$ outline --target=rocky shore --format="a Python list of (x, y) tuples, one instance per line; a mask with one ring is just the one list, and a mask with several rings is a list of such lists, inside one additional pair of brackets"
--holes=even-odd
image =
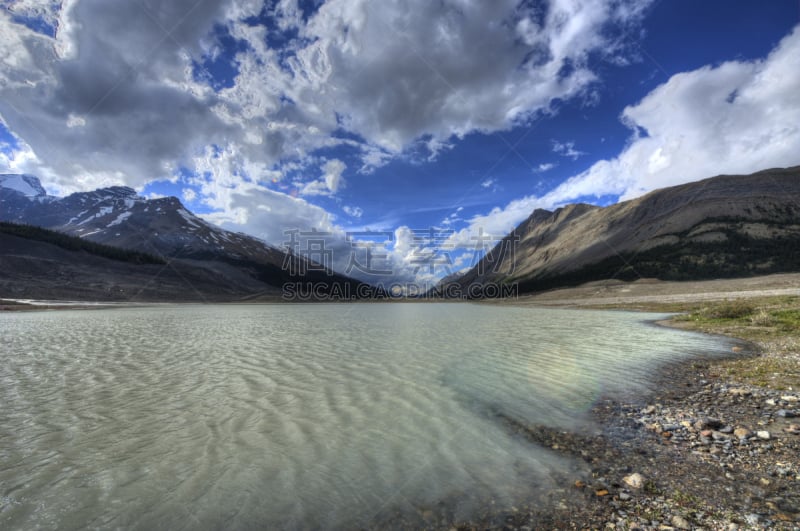
[(659, 374), (651, 395), (628, 401), (606, 399), (596, 403), (591, 413), (597, 425), (582, 432), (565, 432), (541, 426), (524, 426), (508, 420), (509, 427), (532, 442), (586, 462), (590, 472), (579, 476), (558, 478), (561, 486), (537, 501), (510, 514), (488, 516), (482, 521), (454, 526), (450, 529), (611, 529), (634, 530), (706, 529), (711, 530), (800, 529), (800, 389), (773, 389), (737, 382), (721, 376), (716, 368), (720, 361), (701, 359), (664, 368)]

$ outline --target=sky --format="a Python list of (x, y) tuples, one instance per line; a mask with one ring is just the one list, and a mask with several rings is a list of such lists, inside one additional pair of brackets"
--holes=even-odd
[(174, 0), (166, 3), (153, 0), (0, 0), (0, 172), (36, 174), (50, 193), (60, 195), (112, 185), (129, 185), (147, 197), (174, 195), (209, 222), (302, 252), (323, 241), (325, 265), (375, 283), (391, 281), (421, 284), (464, 269), (538, 208), (553, 209), (575, 201), (609, 205), (660, 188), (726, 173), (742, 173), (800, 164), (800, 1), (662, 0), (380, 0)]

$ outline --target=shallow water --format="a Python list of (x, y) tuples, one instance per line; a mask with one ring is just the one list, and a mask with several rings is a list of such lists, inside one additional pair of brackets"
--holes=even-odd
[(722, 339), (660, 328), (643, 322), (658, 316), (623, 312), (536, 309), (467, 304), (407, 304), (196, 306), (0, 314), (0, 528), (111, 528), (168, 529), (324, 528), (381, 525), (398, 513), (412, 519), (443, 500), (454, 517), (468, 518), (477, 501), (493, 498), (499, 505), (517, 503), (535, 490), (551, 487), (551, 475), (581, 466), (513, 436), (498, 416), (565, 428), (586, 421), (588, 407), (602, 394), (635, 393), (645, 388), (658, 364), (703, 352), (711, 356), (730, 349)]

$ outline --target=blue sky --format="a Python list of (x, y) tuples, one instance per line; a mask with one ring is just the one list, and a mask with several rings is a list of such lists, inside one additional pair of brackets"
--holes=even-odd
[(383, 230), (393, 234), (387, 250), (401, 279), (431, 280), (449, 271), (419, 271), (414, 235), (435, 226), (448, 233), (454, 271), (470, 265), (472, 237), (479, 231), (502, 237), (536, 208), (554, 208), (577, 200), (606, 205), (663, 187), (723, 173), (743, 173), (771, 167), (800, 164), (800, 4), (795, 0), (765, 2), (612, 0), (468, 1), (323, 1), (133, 2), (111, 6), (98, 0), (10, 0), (0, 12), (0, 171), (23, 171), (38, 175), (49, 190), (59, 194), (114, 184), (129, 184), (145, 195), (175, 195), (208, 220), (280, 245), (287, 229), (327, 231), (341, 245), (348, 231)]

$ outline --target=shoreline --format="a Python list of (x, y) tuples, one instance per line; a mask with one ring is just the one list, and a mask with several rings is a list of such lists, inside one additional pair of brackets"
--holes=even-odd
[[(763, 326), (751, 325), (765, 310), (754, 307), (744, 314), (730, 313), (731, 317), (718, 318), (707, 312), (727, 303), (690, 301), (678, 308), (673, 301), (659, 307), (635, 308), (617, 305), (613, 309), (677, 314), (668, 319), (648, 320), (650, 325), (707, 333), (726, 338), (734, 346), (729, 356), (717, 358), (694, 356), (659, 367), (648, 390), (638, 395), (599, 399), (588, 414), (589, 425), (572, 431), (522, 424), (506, 418), (500, 418), (512, 434), (572, 459), (590, 472), (565, 471), (557, 476), (555, 489), (543, 491), (533, 488), (527, 503), (501, 511), (488, 501), (472, 521), (462, 522), (437, 517), (435, 512), (425, 510), (418, 521), (388, 521), (389, 526), (435, 529), (716, 529), (800, 529), (800, 403), (800, 380), (770, 380), (768, 372), (761, 384), (736, 364), (757, 366), (765, 359), (769, 370), (775, 370), (772, 361), (794, 355), (792, 367), (799, 367), (800, 326), (764, 335)], [(753, 298), (753, 305), (774, 304), (773, 314), (800, 312), (800, 298), (773, 301), (768, 298)], [(132, 305), (57, 306), (52, 309), (105, 309)], [(30, 305), (19, 310), (44, 310), (48, 307)], [(533, 308), (532, 300), (519, 304)]]
[[(773, 343), (731, 332), (719, 324), (709, 327), (697, 326), (686, 317), (692, 310), (688, 308), (666, 320), (649, 321), (654, 325), (721, 336), (733, 344), (731, 355), (715, 358), (698, 355), (659, 367), (649, 391), (636, 397), (599, 399), (590, 412), (591, 428), (568, 431), (509, 422), (509, 427), (533, 443), (586, 463), (592, 474), (562, 480), (548, 507), (528, 507), (524, 513), (498, 515), (490, 519), (462, 524), (457, 529), (501, 528), (526, 530), (541, 529), (717, 529), (730, 531), (752, 529), (800, 529), (800, 386), (757, 385), (732, 375), (726, 366), (758, 364), (760, 359), (772, 356)], [(782, 333), (772, 341), (781, 341)]]
[(691, 310), (687, 307), (675, 315), (667, 320), (648, 320), (648, 324), (720, 336), (732, 347), (729, 354), (711, 358), (699, 352), (682, 360), (666, 363), (656, 370), (651, 386), (646, 392), (620, 397), (600, 397), (588, 413), (587, 424), (569, 431), (542, 425), (528, 425), (506, 417), (497, 417), (511, 434), (576, 462), (576, 466), (554, 475), (555, 487), (544, 491), (532, 486), (524, 503), (501, 509), (488, 499), (469, 521), (454, 521), (434, 509), (421, 512), (417, 522), (401, 518), (388, 524), (393, 528), (465, 530), (498, 529), (528, 531), (543, 529), (582, 529), (663, 530), (703, 529), (733, 531), (773, 529), (800, 530), (800, 387), (759, 386), (725, 373), (728, 364), (755, 363), (770, 355), (771, 344), (727, 332), (722, 328), (702, 329), (685, 320)]

